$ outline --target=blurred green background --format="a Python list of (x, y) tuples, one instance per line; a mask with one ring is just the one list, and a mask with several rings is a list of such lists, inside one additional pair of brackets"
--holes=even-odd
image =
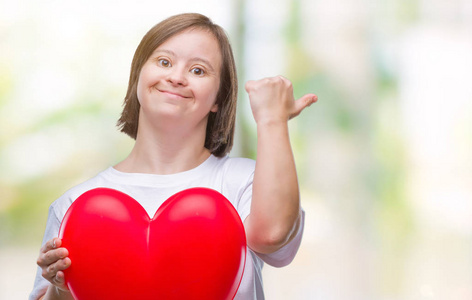
[[(291, 265), (282, 269), (264, 268), (266, 299), (374, 300), (437, 299), (472, 299), (472, 3), (468, 0), (430, 1), (290, 0), (217, 0), (159, 2), (153, 1), (68, 1), (0, 0), (0, 299), (25, 299), (31, 289), (49, 205), (68, 189), (123, 159), (132, 147), (132, 140), (115, 129), (126, 90), (132, 56), (141, 38), (152, 26), (168, 16), (183, 12), (199, 12), (207, 15), (227, 30), (235, 50), (241, 86), (247, 80), (282, 74), (293, 81), (296, 97), (315, 92), (320, 101), (290, 122), (290, 132), (298, 169), (303, 206), (307, 213), (305, 235), (298, 255)], [(245, 92), (241, 88), (236, 144), (231, 155), (256, 158), (255, 126)]]

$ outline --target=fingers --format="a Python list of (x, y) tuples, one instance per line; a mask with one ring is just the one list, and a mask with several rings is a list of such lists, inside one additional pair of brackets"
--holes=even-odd
[(41, 253), (45, 253), (53, 249), (60, 247), (62, 244), (62, 240), (58, 238), (54, 238), (46, 242), (43, 246), (40, 251)]
[(68, 250), (64, 248), (60, 248), (62, 242), (59, 238), (54, 238), (47, 242), (43, 246), (40, 251), (40, 254), (37, 261), (38, 266), (40, 266), (42, 270), (42, 276), (53, 284), (59, 288), (66, 290), (68, 289), (65, 283), (64, 274), (62, 271), (68, 268), (71, 264), (71, 260), (67, 256), (69, 255)]
[(63, 271), (69, 267), (71, 263), (70, 259), (66, 257), (67, 258), (60, 259), (43, 269), (43, 277), (51, 279), (53, 279), (59, 271)]
[(285, 87), (292, 91), (293, 91), (293, 89), (291, 81), (284, 77), (279, 75), (280, 76), (270, 77), (265, 78), (258, 80), (250, 80), (246, 82), (245, 87), (246, 92), (250, 92), (262, 86), (267, 85), (271, 85), (273, 89), (276, 85), (280, 85)]
[(70, 259), (66, 257), (67, 258), (61, 259), (45, 268), (43, 268), (42, 276), (56, 286), (57, 286), (62, 289), (66, 289), (64, 273), (62, 271), (70, 267), (71, 263)]
[(58, 271), (53, 279), (53, 283), (57, 286), (66, 286), (65, 283), (65, 277), (63, 272), (62, 271)]
[(64, 273), (65, 272), (59, 271), (55, 274), (57, 275), (52, 279), (51, 283), (53, 284), (60, 289), (65, 291), (70, 289), (66, 285)]
[(294, 108), (291, 114), (290, 115), (290, 119), (295, 117), (299, 115), (303, 110), (311, 105), (316, 102), (317, 102), (318, 98), (316, 95), (312, 94), (307, 94), (302, 97), (294, 102)]
[(48, 251), (44, 253), (44, 252), (40, 253), (39, 258), (38, 256), (37, 264), (42, 268), (50, 265), (59, 260), (64, 258), (68, 256), (68, 250), (64, 248), (61, 248), (57, 249), (53, 249)]

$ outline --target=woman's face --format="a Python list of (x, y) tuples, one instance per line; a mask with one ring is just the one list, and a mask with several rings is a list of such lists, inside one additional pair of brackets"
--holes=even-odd
[(141, 106), (140, 119), (144, 118), (149, 122), (169, 122), (175, 124), (171, 121), (182, 121), (179, 123), (206, 128), (207, 119), (210, 111), (216, 112), (218, 108), (215, 104), (220, 82), (220, 72), (222, 60), (217, 39), (210, 33), (199, 29), (190, 29), (172, 37), (156, 48), (142, 68), (138, 81), (137, 90), (137, 95)]

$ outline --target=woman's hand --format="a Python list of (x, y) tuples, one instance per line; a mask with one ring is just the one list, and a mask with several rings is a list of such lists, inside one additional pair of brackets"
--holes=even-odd
[(63, 270), (67, 269), (71, 265), (71, 261), (68, 257), (69, 254), (67, 248), (60, 248), (62, 242), (60, 238), (54, 238), (45, 243), (45, 245), (40, 249), (40, 254), (37, 260), (37, 264), (41, 267), (42, 271), (42, 276), (50, 282), (54, 286), (58, 289), (62, 291), (68, 291), (68, 287), (66, 286), (65, 281)]
[(303, 109), (317, 101), (317, 96), (313, 94), (308, 94), (295, 101), (294, 99), (292, 83), (287, 79), (281, 76), (266, 78), (255, 81), (248, 81), (245, 86), (245, 88), (249, 95), (251, 107), (255, 120), (257, 124), (265, 123), (278, 122), (282, 121), (285, 122), (294, 117), (299, 115)]

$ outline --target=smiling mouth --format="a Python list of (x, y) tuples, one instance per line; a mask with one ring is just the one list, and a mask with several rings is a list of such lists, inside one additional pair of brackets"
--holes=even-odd
[(164, 94), (169, 95), (173, 97), (182, 98), (190, 98), (185, 96), (184, 96), (180, 94), (174, 92), (163, 90), (158, 89), (158, 91)]

